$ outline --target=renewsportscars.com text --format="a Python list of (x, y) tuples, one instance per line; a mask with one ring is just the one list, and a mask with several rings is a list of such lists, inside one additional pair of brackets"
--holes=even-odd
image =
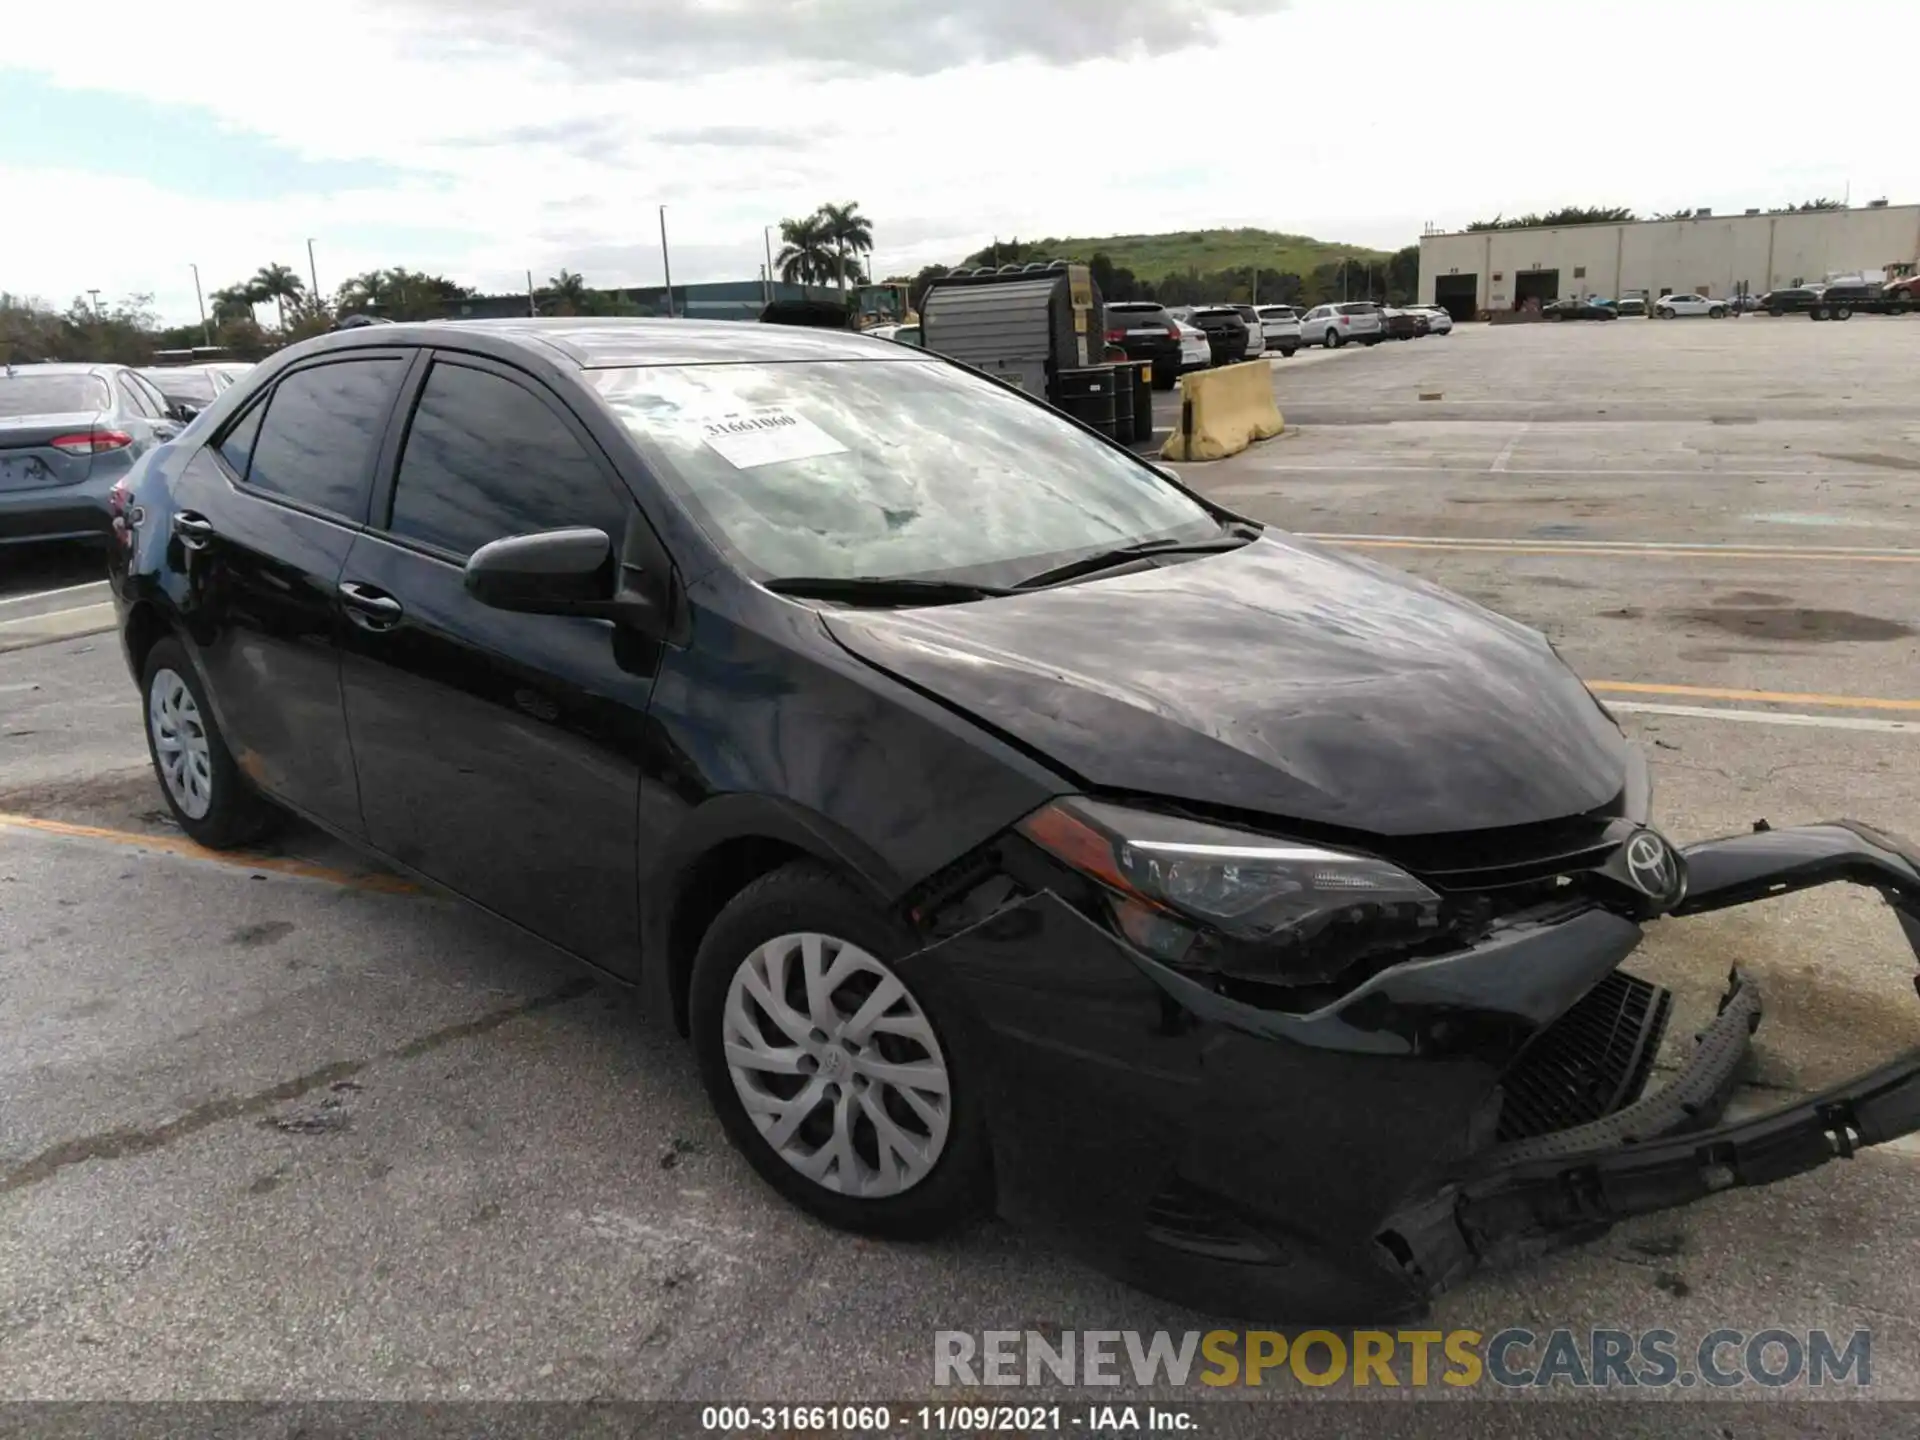
[(1215, 1331), (1204, 1332), (1064, 1331), (1053, 1337), (1038, 1331), (940, 1331), (935, 1335), (933, 1380), (936, 1386), (1272, 1386), (1594, 1388), (1869, 1387), (1872, 1383), (1872, 1332), (1723, 1328), (1688, 1337), (1667, 1329), (1558, 1328), (1541, 1332), (1518, 1327), (1499, 1330)]

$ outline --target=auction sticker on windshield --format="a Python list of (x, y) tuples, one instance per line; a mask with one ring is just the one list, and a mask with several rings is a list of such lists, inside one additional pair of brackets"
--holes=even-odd
[(737, 468), (743, 469), (845, 452), (848, 448), (810, 420), (787, 411), (768, 409), (698, 420), (703, 442)]

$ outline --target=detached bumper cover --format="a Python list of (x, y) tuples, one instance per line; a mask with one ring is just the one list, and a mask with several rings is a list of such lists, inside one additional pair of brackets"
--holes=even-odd
[[(1739, 972), (1687, 1068), (1659, 1091), (1585, 1125), (1498, 1143), (1500, 1080), (1526, 1046), (1618, 966), (1641, 938), (1638, 925), (1602, 910), (1511, 933), (1454, 955), (1393, 966), (1327, 1009), (1301, 1015), (1244, 1005), (1148, 960), (1050, 893), (1041, 893), (904, 959), (902, 973), (952, 1017), (964, 1073), (981, 1076), (1003, 1214), (1053, 1232), (1095, 1263), (1156, 1294), (1212, 1312), (1272, 1320), (1369, 1321), (1411, 1314), (1477, 1266), (1592, 1238), (1620, 1218), (1684, 1204), (1731, 1186), (1769, 1183), (1920, 1128), (1920, 1051), (1780, 1113), (1717, 1128), (1761, 1007), (1757, 988)], [(1691, 886), (1673, 913), (1689, 915), (1841, 879), (1885, 894), (1920, 957), (1920, 865), (1901, 843), (1845, 821), (1708, 842), (1684, 850)]]

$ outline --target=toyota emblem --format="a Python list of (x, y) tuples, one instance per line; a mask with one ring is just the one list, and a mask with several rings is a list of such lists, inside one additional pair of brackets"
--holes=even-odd
[(1678, 860), (1668, 844), (1658, 835), (1650, 831), (1642, 831), (1635, 834), (1627, 844), (1625, 858), (1629, 877), (1634, 885), (1653, 899), (1667, 899), (1675, 890), (1679, 876)]

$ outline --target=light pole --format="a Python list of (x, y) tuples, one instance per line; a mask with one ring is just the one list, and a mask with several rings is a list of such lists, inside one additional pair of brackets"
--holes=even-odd
[(772, 303), (774, 270), (770, 236), (772, 227), (763, 225), (763, 240), (765, 252), (768, 303)]
[(314, 259), (314, 242), (313, 238), (307, 238), (306, 244), (309, 257), (310, 277), (313, 301), (317, 305), (320, 298), (320, 290), (317, 279), (317, 270)]
[(665, 275), (667, 316), (672, 319), (675, 315), (666, 222), (666, 207), (662, 204), (659, 208), (659, 215), (663, 263), (663, 270)]
[(97, 319), (100, 315), (100, 306), (98, 298), (100, 291), (96, 288), (90, 288), (87, 292), (91, 298), (91, 304), (94, 316)]
[(193, 274), (197, 301), (205, 340), (208, 346), (212, 345), (212, 334), (207, 315), (197, 263), (189, 263)]

